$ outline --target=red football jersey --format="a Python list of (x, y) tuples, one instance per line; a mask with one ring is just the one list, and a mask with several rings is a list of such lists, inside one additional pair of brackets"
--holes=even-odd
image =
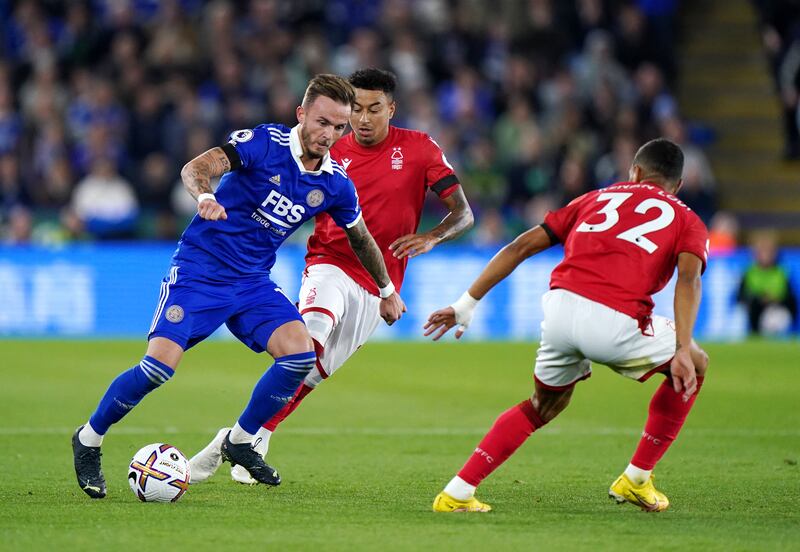
[[(359, 145), (352, 132), (338, 141), (331, 150), (331, 156), (344, 168), (356, 187), (365, 223), (383, 254), (389, 275), (396, 288), (400, 291), (408, 258), (395, 259), (388, 246), (399, 237), (416, 232), (421, 216), (425, 194), (429, 188), (443, 198), (453, 193), (460, 183), (438, 145), (425, 133), (390, 126), (387, 138), (370, 148)], [(329, 215), (322, 213), (316, 217), (314, 233), (308, 239), (306, 261), (307, 266), (324, 263), (338, 266), (356, 282), (371, 293), (377, 295), (378, 289), (373, 280), (352, 251), (344, 231), (335, 224)]]
[(653, 184), (619, 183), (607, 188), (591, 192), (577, 198), (564, 208), (546, 214), (544, 223), (564, 246), (564, 260), (552, 271), (550, 287), (566, 289), (633, 317), (643, 323), (651, 315), (653, 307), (652, 296), (667, 284), (675, 270), (679, 253), (687, 251), (702, 259), (704, 271), (707, 260), (707, 229), (697, 215), (679, 199)]

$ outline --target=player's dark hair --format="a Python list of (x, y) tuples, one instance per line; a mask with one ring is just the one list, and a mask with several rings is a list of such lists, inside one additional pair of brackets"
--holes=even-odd
[(684, 160), (684, 156), (680, 147), (672, 141), (662, 138), (657, 138), (646, 143), (638, 150), (633, 160), (633, 165), (638, 165), (648, 174), (654, 174), (660, 176), (666, 181), (670, 183), (674, 186), (679, 182), (682, 176)]
[(383, 91), (388, 97), (393, 95), (397, 85), (397, 78), (395, 74), (389, 71), (376, 68), (368, 68), (364, 69), (360, 69), (351, 74), (348, 79), (353, 87), (366, 90)]
[(307, 108), (320, 96), (327, 97), (341, 104), (352, 106), (355, 102), (355, 91), (352, 85), (345, 79), (337, 75), (331, 74), (318, 74), (311, 79), (303, 97), (302, 105)]

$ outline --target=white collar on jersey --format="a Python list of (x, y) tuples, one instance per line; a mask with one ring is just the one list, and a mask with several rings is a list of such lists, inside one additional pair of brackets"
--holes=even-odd
[(323, 158), (319, 170), (315, 171), (310, 171), (305, 168), (301, 160), (303, 153), (303, 149), (300, 141), (299, 132), (299, 125), (297, 125), (291, 129), (289, 138), (290, 150), (293, 157), (300, 171), (307, 174), (318, 175), (323, 171), (329, 174), (333, 174), (334, 170), (332, 164), (330, 155), (328, 152)]

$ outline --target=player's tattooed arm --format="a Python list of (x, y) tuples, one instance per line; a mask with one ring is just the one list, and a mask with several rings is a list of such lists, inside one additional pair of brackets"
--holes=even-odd
[(474, 225), (474, 217), (471, 209), (463, 190), (460, 185), (456, 190), (447, 197), (440, 199), (450, 211), (441, 222), (429, 232), (433, 236), (438, 239), (438, 243), (451, 240), (460, 236)]
[(450, 211), (437, 226), (427, 232), (402, 236), (393, 242), (389, 247), (396, 258), (413, 257), (428, 252), (439, 243), (457, 238), (470, 228), (474, 222), (474, 216), (462, 188), (459, 186), (454, 192), (441, 200)]
[[(381, 252), (362, 219), (354, 226), (345, 230), (347, 234), (351, 247), (361, 263), (366, 269), (380, 288), (385, 288), (392, 283), (385, 265)], [(406, 310), (406, 306), (397, 292), (393, 292), (380, 301), (380, 316), (390, 325), (397, 321)]]
[(182, 182), (189, 193), (196, 199), (203, 193), (213, 193), (211, 186), (211, 180), (222, 175), (231, 170), (231, 163), (227, 154), (223, 151), (221, 147), (213, 147), (190, 161), (182, 168), (181, 173)]
[(386, 268), (383, 257), (374, 239), (367, 228), (362, 218), (357, 224), (345, 230), (351, 247), (361, 263), (369, 273), (380, 289), (387, 286), (391, 281)]
[[(227, 214), (224, 207), (216, 201), (212, 194), (211, 180), (231, 170), (231, 160), (223, 149), (218, 146), (207, 151), (188, 162), (181, 171), (181, 178), (185, 188), (198, 202), (198, 215), (202, 218), (208, 220), (227, 220)], [(203, 194), (209, 194), (209, 196), (199, 200)]]

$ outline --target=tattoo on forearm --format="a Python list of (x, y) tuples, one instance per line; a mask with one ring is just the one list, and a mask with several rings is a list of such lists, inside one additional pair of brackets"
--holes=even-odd
[(462, 190), (458, 189), (445, 200), (445, 202), (450, 211), (446, 217), (434, 228), (430, 232), (442, 242), (454, 239), (461, 235), (473, 225), (474, 218), (470, 207)]
[(361, 263), (366, 269), (380, 287), (388, 285), (390, 281), (381, 252), (374, 240), (367, 230), (366, 225), (362, 222), (347, 230), (347, 234), (351, 247)]
[(181, 172), (181, 177), (184, 185), (191, 195), (196, 198), (203, 193), (212, 193), (211, 179), (220, 176), (231, 169), (230, 161), (227, 156), (221, 148), (215, 147), (205, 152), (192, 160), (184, 166)]

